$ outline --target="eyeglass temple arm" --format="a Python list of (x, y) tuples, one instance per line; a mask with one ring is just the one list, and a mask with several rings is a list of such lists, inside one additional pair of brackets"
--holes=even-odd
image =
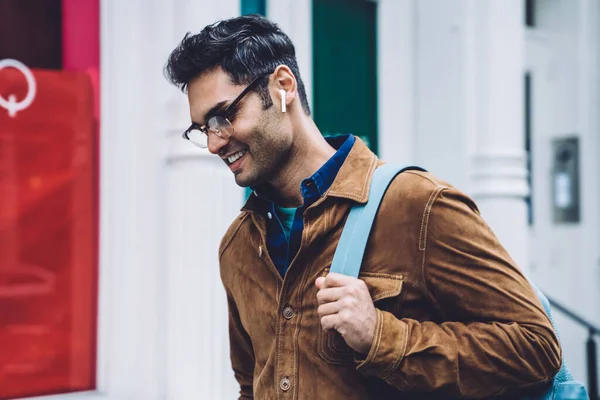
[(271, 75), (269, 74), (271, 73), (267, 74), (260, 75), (254, 79), (230, 105), (223, 111), (224, 116), (228, 116), (229, 111), (233, 109), (244, 97), (249, 92), (254, 89), (254, 88), (262, 78), (267, 75)]

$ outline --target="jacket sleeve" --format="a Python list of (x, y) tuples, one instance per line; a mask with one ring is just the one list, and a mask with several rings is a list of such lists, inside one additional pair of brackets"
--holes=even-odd
[(524, 387), (541, 385), (551, 379), (561, 367), (561, 350), (551, 324), (532, 288), (483, 220), (471, 199), (454, 189), (439, 187), (435, 199), (423, 217), (424, 231), (419, 241), (419, 250), (422, 256), (422, 272), (424, 289), (446, 322), (419, 321), (411, 319), (399, 319), (387, 311), (377, 310), (378, 316), (375, 339), (368, 355), (356, 368), (364, 374), (379, 377), (405, 392), (436, 392), (451, 397), (482, 398), (520, 392)]
[(239, 400), (253, 399), (253, 375), (255, 362), (253, 349), (251, 341), (240, 320), (238, 310), (234, 300), (228, 291), (227, 292), (229, 327), (230, 354), (234, 375), (240, 386), (240, 393)]

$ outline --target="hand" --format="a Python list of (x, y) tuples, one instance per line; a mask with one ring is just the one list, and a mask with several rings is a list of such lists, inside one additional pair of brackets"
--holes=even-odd
[(331, 273), (324, 277), (318, 277), (315, 283), (318, 289), (317, 298), (319, 306), (318, 312), (323, 330), (328, 331), (333, 328), (340, 333), (349, 347), (362, 354), (368, 354), (374, 339), (377, 320), (377, 313), (367, 287), (363, 280), (335, 273)]

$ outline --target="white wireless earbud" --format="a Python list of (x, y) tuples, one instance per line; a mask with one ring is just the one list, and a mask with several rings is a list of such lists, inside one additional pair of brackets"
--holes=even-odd
[(279, 92), (280, 92), (281, 100), (281, 110), (284, 114), (286, 111), (286, 92), (284, 89), (280, 89)]

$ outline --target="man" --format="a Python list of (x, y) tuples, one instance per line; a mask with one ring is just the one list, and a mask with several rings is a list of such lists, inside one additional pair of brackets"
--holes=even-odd
[(390, 186), (375, 220), (359, 279), (327, 273), (351, 205), (368, 201), (371, 176), (381, 162), (358, 138), (347, 136), (325, 139), (313, 121), (291, 41), (276, 25), (259, 16), (244, 16), (209, 25), (199, 34), (186, 36), (170, 56), (165, 72), (170, 80), (188, 93), (192, 124), (183, 137), (221, 157), (233, 173), (237, 184), (255, 190), (223, 238), (219, 251), (221, 274), (229, 305), (231, 359), (242, 399), (393, 399), (513, 397), (542, 386), (555, 375), (561, 365), (560, 348), (551, 325), (529, 284), (480, 216), (472, 200), (427, 172), (413, 171), (400, 174)]

